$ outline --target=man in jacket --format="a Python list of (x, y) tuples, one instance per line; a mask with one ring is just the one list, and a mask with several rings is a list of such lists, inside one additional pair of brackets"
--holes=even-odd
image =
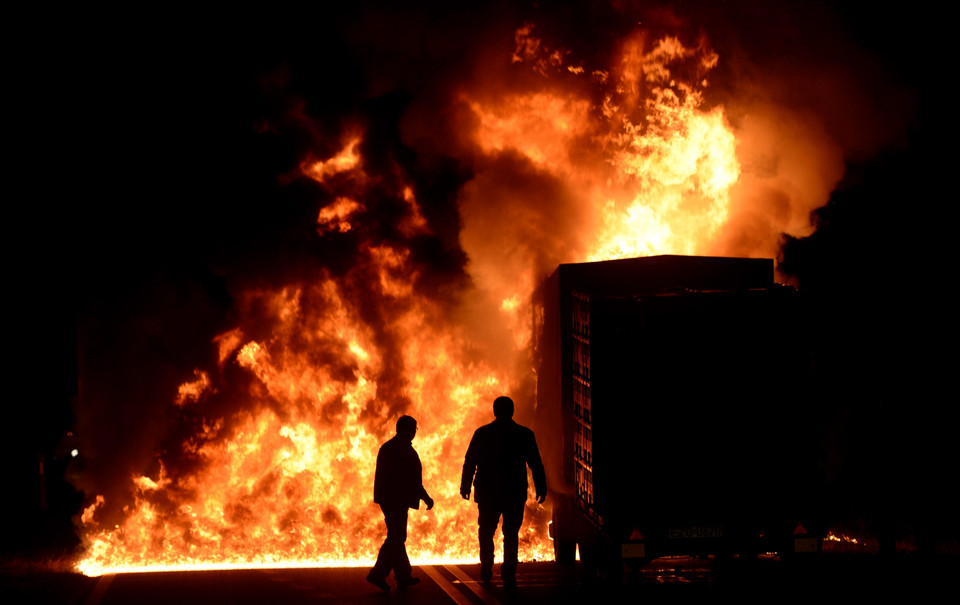
[(420, 499), (425, 502), (429, 511), (435, 503), (422, 486), (422, 466), (418, 455), (412, 446), (412, 441), (417, 431), (417, 424), (414, 418), (404, 415), (399, 418), (396, 424), (396, 435), (381, 446), (377, 459), (374, 489), (374, 502), (379, 504), (384, 515), (387, 531), (387, 536), (378, 554), (376, 564), (367, 576), (367, 581), (385, 591), (391, 589), (385, 578), (393, 570), (396, 583), (402, 589), (419, 582), (419, 578), (414, 577), (405, 548), (408, 509), (419, 509)]
[(487, 583), (492, 579), (493, 553), (493, 536), (502, 516), (502, 529), (504, 549), (504, 558), (501, 568), (501, 578), (506, 586), (515, 587), (519, 543), (518, 534), (522, 523), (527, 494), (527, 466), (531, 468), (538, 502), (543, 503), (546, 498), (546, 481), (544, 469), (533, 431), (513, 421), (514, 403), (509, 397), (498, 397), (493, 403), (494, 421), (476, 430), (466, 453), (461, 482), (460, 494), (463, 498), (469, 500), (472, 484), (479, 514), (479, 539), (482, 580)]

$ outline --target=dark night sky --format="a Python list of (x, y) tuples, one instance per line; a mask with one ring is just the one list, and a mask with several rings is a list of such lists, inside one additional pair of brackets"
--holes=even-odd
[[(7, 59), (8, 128), (15, 158), (7, 175), (7, 300), (12, 301), (17, 397), (8, 399), (22, 420), (5, 424), (4, 438), (26, 491), (32, 489), (33, 452), (52, 452), (72, 422), (70, 400), (76, 384), (76, 325), (97, 326), (98, 347), (131, 347), (129, 326), (143, 328), (163, 350), (196, 352), (169, 361), (170, 377), (203, 363), (208, 336), (230, 325), (232, 293), (241, 283), (278, 283), (306, 257), (336, 266), (336, 252), (319, 246), (312, 228), (321, 200), (307, 187), (280, 188), (276, 176), (293, 170), (307, 149), (331, 155), (337, 145), (316, 149), (324, 134), (335, 140), (342, 120), (363, 119), (380, 145), (398, 155), (414, 154), (397, 139), (396, 122), (409, 100), (444, 87), (443, 80), (477, 59), (475, 50), (496, 34), (531, 19), (585, 47), (621, 26), (613, 12), (570, 1), (552, 9), (524, 3), (411, 6), (402, 15), (361, 1), (335, 15), (325, 8), (218, 13), (75, 10), (56, 14), (24, 14), (8, 23), (18, 43)], [(782, 263), (812, 295), (830, 370), (829, 394), (869, 431), (843, 443), (863, 457), (882, 461), (893, 482), (921, 492), (924, 504), (941, 494), (928, 486), (946, 472), (955, 473), (956, 449), (951, 445), (954, 397), (942, 391), (952, 375), (953, 352), (957, 324), (945, 294), (952, 243), (949, 180), (956, 151), (943, 142), (949, 137), (945, 85), (949, 80), (944, 19), (928, 2), (866, 11), (858, 3), (676, 2), (677, 13), (698, 16), (718, 52), (744, 53), (759, 70), (775, 68), (777, 61), (830, 65), (833, 53), (856, 51), (884, 85), (905, 92), (901, 134), (883, 148), (850, 159), (847, 175), (828, 205), (816, 213), (817, 233), (786, 245)], [(465, 175), (453, 162), (422, 176), (418, 185), (435, 194), (425, 210), (438, 233), (436, 261), (455, 277), (462, 261), (449, 244), (456, 241), (457, 212), (450, 203)], [(289, 113), (292, 97), (303, 100), (318, 138), (289, 123), (275, 136), (263, 136), (259, 125)], [(176, 334), (149, 321), (172, 309), (185, 309)], [(135, 357), (115, 377), (131, 392), (137, 391)], [(876, 407), (897, 409), (892, 415), (876, 415)]]

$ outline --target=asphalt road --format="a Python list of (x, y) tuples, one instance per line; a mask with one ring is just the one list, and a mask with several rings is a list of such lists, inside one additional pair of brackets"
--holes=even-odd
[(0, 599), (4, 603), (50, 603), (78, 605), (158, 604), (167, 605), (219, 604), (238, 605), (273, 603), (298, 604), (419, 604), (494, 605), (518, 603), (573, 603), (700, 602), (718, 597), (735, 598), (740, 602), (795, 602), (800, 603), (888, 601), (891, 596), (914, 602), (941, 599), (947, 594), (956, 594), (957, 560), (951, 559), (924, 561), (907, 558), (888, 563), (874, 558), (822, 559), (803, 566), (786, 566), (778, 560), (735, 563), (721, 569), (712, 563), (686, 558), (659, 560), (626, 575), (617, 583), (585, 581), (579, 565), (567, 569), (552, 563), (521, 564), (517, 589), (505, 590), (496, 573), (490, 585), (479, 582), (479, 565), (440, 565), (415, 567), (420, 583), (402, 592), (393, 587), (387, 594), (365, 582), (366, 568), (278, 569), (121, 574), (90, 578), (74, 574), (33, 572), (0, 574)]

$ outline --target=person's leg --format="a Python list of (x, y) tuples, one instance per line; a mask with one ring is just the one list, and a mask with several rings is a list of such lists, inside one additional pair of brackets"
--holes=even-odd
[(405, 548), (405, 542), (407, 535), (408, 510), (406, 507), (384, 510), (388, 533), (387, 538), (384, 544), (384, 548), (389, 547), (389, 567), (386, 572), (389, 573), (389, 569), (393, 569), (395, 578), (398, 582), (409, 578), (412, 571)]
[(389, 591), (390, 587), (386, 581), (386, 577), (389, 573), (390, 569), (389, 556), (389, 546), (385, 540), (379, 551), (377, 559), (375, 564), (368, 574), (366, 579), (370, 583), (385, 591)]
[(504, 506), (502, 528), (504, 548), (504, 559), (501, 568), (501, 576), (506, 584), (514, 584), (516, 580), (516, 572), (518, 563), (519, 531), (522, 525), (525, 502), (509, 503)]
[(387, 536), (378, 553), (377, 561), (367, 576), (367, 580), (383, 590), (389, 590), (389, 586), (386, 582), (386, 578), (392, 569), (396, 568), (397, 552), (397, 546), (399, 541), (400, 549), (404, 548), (406, 529), (406, 515), (405, 508), (402, 512), (397, 509), (381, 507), (387, 529)]
[(479, 516), (478, 523), (479, 527), (478, 531), (481, 569), (481, 579), (485, 582), (489, 582), (492, 576), (492, 570), (494, 558), (494, 552), (493, 537), (500, 519), (500, 512), (499, 507), (488, 503), (478, 503), (478, 508)]

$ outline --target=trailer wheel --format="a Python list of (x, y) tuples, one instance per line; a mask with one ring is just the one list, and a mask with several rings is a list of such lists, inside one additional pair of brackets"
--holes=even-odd
[(574, 565), (576, 558), (576, 542), (570, 538), (565, 539), (555, 538), (554, 543), (555, 558), (557, 563), (564, 565)]
[(562, 565), (574, 565), (576, 558), (576, 549), (577, 545), (575, 532), (573, 526), (570, 513), (564, 514), (562, 506), (555, 506), (552, 517), (552, 521), (555, 561)]

